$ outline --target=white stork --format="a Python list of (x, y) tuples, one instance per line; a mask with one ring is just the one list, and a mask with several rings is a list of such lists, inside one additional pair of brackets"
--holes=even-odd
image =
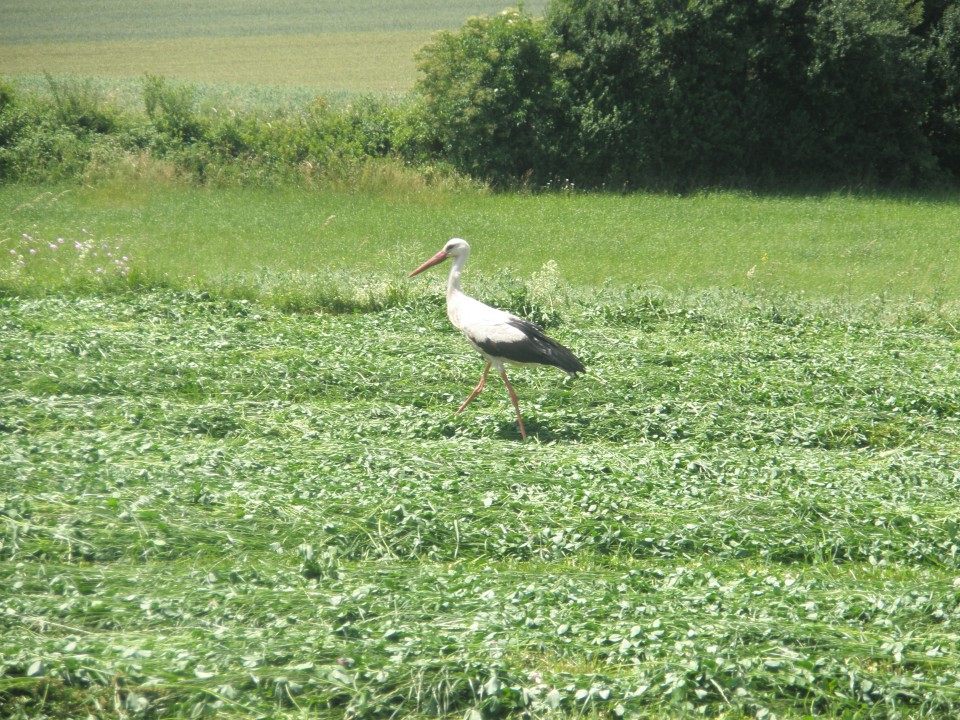
[(573, 377), (585, 371), (585, 367), (572, 351), (550, 338), (536, 324), (485, 304), (463, 293), (461, 289), (461, 273), (470, 254), (470, 246), (464, 239), (455, 238), (448, 241), (442, 250), (410, 273), (411, 277), (452, 257), (453, 263), (448, 280), (446, 299), (447, 315), (453, 325), (460, 330), (467, 340), (487, 361), (480, 382), (455, 413), (459, 415), (482, 390), (491, 366), (497, 369), (505, 383), (515, 410), (522, 439), (526, 439), (517, 396), (505, 372), (504, 363), (519, 365), (545, 365), (557, 367)]

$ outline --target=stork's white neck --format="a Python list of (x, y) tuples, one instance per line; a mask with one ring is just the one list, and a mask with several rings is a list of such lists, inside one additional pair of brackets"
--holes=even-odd
[(462, 271), (467, 259), (468, 255), (460, 255), (459, 257), (455, 257), (449, 274), (447, 288), (447, 299), (448, 304), (454, 296), (458, 294), (462, 294), (461, 283), (461, 277)]
[(455, 327), (462, 329), (460, 318), (463, 301), (466, 297), (461, 288), (461, 273), (469, 255), (464, 254), (454, 258), (448, 279), (446, 298), (446, 306), (448, 318)]

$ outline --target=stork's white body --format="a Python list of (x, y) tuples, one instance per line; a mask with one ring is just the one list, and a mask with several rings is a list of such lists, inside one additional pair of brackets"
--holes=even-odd
[(499, 309), (487, 305), (463, 293), (461, 286), (461, 273), (470, 253), (470, 247), (464, 240), (456, 238), (449, 241), (441, 251), (410, 274), (412, 276), (449, 258), (455, 259), (448, 278), (446, 298), (447, 315), (453, 325), (459, 329), (471, 345), (488, 361), (479, 383), (457, 411), (458, 415), (482, 390), (491, 366), (495, 367), (505, 382), (515, 410), (522, 439), (526, 437), (516, 394), (506, 375), (504, 363), (519, 365), (548, 365), (557, 367), (572, 376), (585, 371), (583, 364), (570, 350), (550, 338), (535, 324)]

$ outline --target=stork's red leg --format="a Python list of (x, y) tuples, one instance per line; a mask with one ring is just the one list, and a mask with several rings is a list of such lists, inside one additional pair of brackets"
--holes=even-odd
[(518, 398), (512, 386), (507, 377), (505, 370), (501, 370), (501, 376), (505, 383), (515, 410), (522, 439), (526, 440), (526, 435), (521, 416), (518, 402)]
[(455, 415), (459, 415), (465, 408), (483, 389), (489, 371), (492, 363), (488, 362), (477, 386), (462, 404), (456, 412)]

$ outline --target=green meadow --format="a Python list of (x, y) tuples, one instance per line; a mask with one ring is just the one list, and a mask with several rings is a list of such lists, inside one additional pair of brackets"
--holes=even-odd
[(607, 288), (678, 292), (724, 291), (771, 301), (781, 294), (792, 299), (901, 308), (913, 302), (955, 314), (960, 286), (960, 257), (953, 236), (960, 220), (960, 203), (952, 198), (825, 196), (769, 197), (720, 192), (691, 195), (498, 194), (476, 189), (429, 189), (396, 178), (388, 189), (374, 176), (367, 191), (241, 188), (201, 190), (168, 184), (107, 182), (95, 187), (46, 190), (26, 185), (0, 188), (0, 282), (7, 292), (30, 294), (85, 286), (87, 274), (71, 272), (71, 257), (48, 247), (62, 237), (70, 247), (90, 235), (120, 246), (133, 258), (128, 284), (160, 285), (185, 290), (220, 288), (263, 300), (264, 284), (285, 279), (305, 292), (320, 278), (352, 284), (377, 279), (405, 293), (401, 279), (413, 260), (440, 247), (448, 237), (463, 236), (477, 247), (470, 268), (487, 277), (506, 272), (525, 282), (548, 265), (576, 292)]
[[(192, 182), (162, 159), (127, 153), (69, 183), (0, 184), (0, 718), (31, 718), (582, 718), (865, 719), (948, 718), (960, 715), (960, 200), (955, 194), (584, 193), (572, 187), (546, 192), (496, 192), (460, 176), (370, 158), (337, 173), (242, 185)], [(196, 82), (210, 105), (295, 106), (323, 93), (403, 92), (414, 83), (412, 52), (436, 29), (455, 28), (469, 15), (502, 9), (485, 3), (275, 4), (40, 0), (0, 7), (0, 72), (23, 87), (50, 88), (42, 73), (75, 73), (126, 108), (142, 103), (138, 79), (146, 72)], [(535, 321), (581, 356), (589, 372), (573, 381), (547, 368), (510, 370), (529, 437), (522, 443), (506, 389), (496, 377), (461, 416), (453, 413), (478, 380), (484, 364), (449, 324), (443, 308), (444, 265), (409, 280), (406, 275), (456, 235), (473, 244), (465, 291)]]
[(380, 312), (343, 315), (288, 313), (255, 302), (164, 290), (2, 300), (1, 442), (3, 465), (0, 701), (6, 717), (845, 717), (949, 717), (958, 708), (957, 613), (958, 346), (955, 331), (934, 322), (887, 323), (766, 307), (734, 308), (713, 298), (680, 301), (649, 296), (621, 309), (602, 300), (566, 305), (550, 332), (580, 352), (590, 373), (574, 384), (546, 371), (513, 372), (530, 438), (521, 444), (507, 396), (496, 382), (459, 418), (452, 412), (476, 381), (482, 364), (449, 328), (433, 288)]
[[(956, 200), (845, 196), (770, 198), (722, 192), (685, 197), (498, 194), (470, 188), (342, 191), (193, 188), (135, 184), (50, 189), (16, 186), (0, 189), (0, 326), (3, 332), (0, 443), (4, 479), (0, 521), (0, 707), (8, 717), (947, 717), (959, 709), (957, 534), (960, 381), (955, 252), (943, 239), (958, 220)], [(503, 385), (494, 381), (462, 416), (452, 413), (476, 381), (483, 364), (449, 326), (442, 308), (443, 274), (404, 277), (453, 234), (475, 243), (465, 287), (483, 299), (536, 319), (583, 358), (589, 374), (573, 383), (546, 369), (512, 372), (530, 438), (522, 444)]]

